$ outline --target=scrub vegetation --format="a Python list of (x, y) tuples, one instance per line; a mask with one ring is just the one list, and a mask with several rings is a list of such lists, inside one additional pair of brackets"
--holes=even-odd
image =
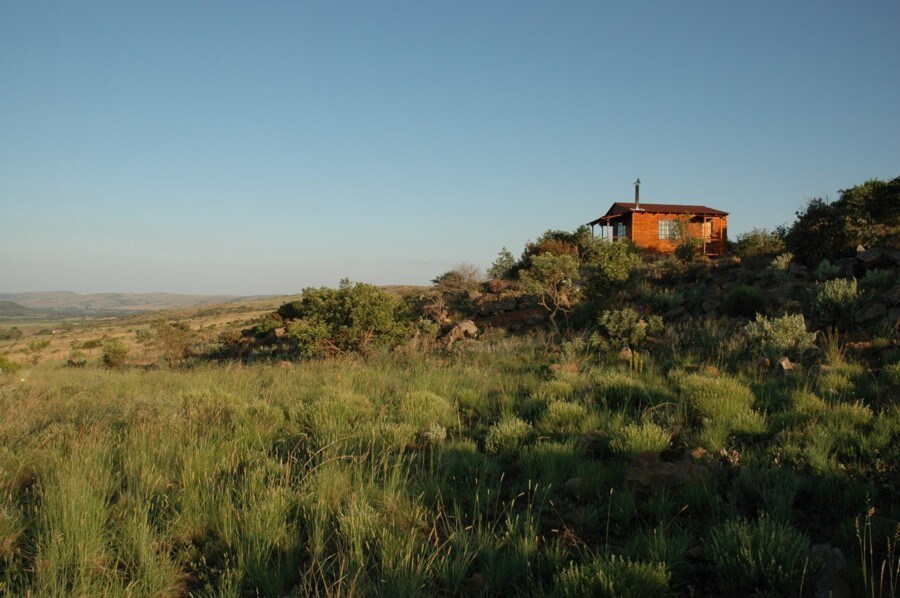
[[(0, 594), (50, 596), (416, 596), (439, 595), (648, 596), (800, 596), (827, 595), (895, 596), (900, 590), (900, 360), (896, 228), (889, 221), (864, 255), (844, 255), (845, 235), (825, 268), (807, 267), (784, 251), (800, 234), (758, 231), (736, 243), (735, 255), (717, 260), (644, 257), (627, 243), (606, 244), (585, 231), (549, 231), (516, 258), (503, 249), (488, 281), (466, 264), (438, 277), (430, 288), (387, 289), (346, 281), (337, 289), (311, 289), (279, 304), (172, 311), (59, 328), (59, 334), (30, 329), (0, 342)], [(850, 190), (856, 206), (864, 193)]]

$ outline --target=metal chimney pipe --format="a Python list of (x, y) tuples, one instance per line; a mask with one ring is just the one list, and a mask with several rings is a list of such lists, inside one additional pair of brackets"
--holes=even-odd
[(639, 196), (640, 180), (639, 178), (634, 182), (635, 188), (635, 208), (634, 208), (636, 211), (640, 209), (639, 202)]

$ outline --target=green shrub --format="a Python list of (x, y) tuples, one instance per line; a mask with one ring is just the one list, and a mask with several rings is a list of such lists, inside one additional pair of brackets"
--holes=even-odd
[(588, 299), (606, 305), (620, 295), (623, 287), (633, 274), (643, 267), (642, 251), (630, 241), (611, 243), (601, 239), (595, 239), (590, 248), (583, 257), (583, 268), (585, 276), (585, 286)]
[(649, 530), (642, 530), (630, 541), (629, 552), (632, 556), (648, 562), (665, 564), (666, 568), (677, 576), (688, 568), (687, 562), (688, 560), (687, 553), (692, 543), (692, 538), (689, 533), (681, 531), (670, 526), (664, 527), (659, 526)]
[(16, 372), (23, 367), (19, 363), (12, 361), (4, 355), (0, 353), (0, 374), (11, 374)]
[(831, 263), (828, 259), (823, 259), (816, 268), (814, 272), (814, 277), (820, 281), (826, 281), (837, 277), (840, 272), (840, 267)]
[(733, 249), (734, 253), (740, 257), (744, 258), (762, 255), (772, 255), (777, 254), (783, 251), (785, 246), (784, 244), (783, 235), (780, 231), (769, 231), (765, 229), (754, 229), (738, 235), (734, 244)]
[(762, 273), (762, 278), (767, 281), (772, 282), (780, 282), (788, 279), (788, 269), (794, 256), (791, 252), (787, 252), (774, 257)]
[(507, 417), (489, 429), (485, 443), (485, 452), (506, 456), (514, 456), (518, 454), (519, 450), (529, 442), (533, 436), (533, 429), (530, 424), (516, 417)]
[(839, 279), (827, 281), (819, 285), (812, 303), (812, 311), (817, 320), (823, 325), (833, 325), (843, 328), (852, 320), (858, 307), (859, 299), (856, 279)]
[(807, 556), (810, 546), (810, 540), (788, 524), (763, 516), (756, 521), (736, 520), (728, 521), (710, 531), (706, 545), (706, 553), (712, 564), (712, 569), (722, 591), (728, 595), (749, 594), (779, 596), (798, 595), (803, 584), (814, 578), (815, 568)]
[(658, 333), (663, 329), (662, 320), (659, 316), (653, 315), (643, 318), (637, 311), (630, 307), (626, 307), (621, 309), (605, 311), (598, 317), (599, 335), (595, 334), (592, 341), (602, 347), (609, 349), (620, 349), (625, 347), (636, 348), (640, 347), (648, 335)]
[(287, 333), (296, 343), (301, 356), (307, 358), (317, 358), (326, 356), (335, 350), (331, 344), (329, 338), (331, 330), (327, 323), (316, 318), (310, 318), (290, 322), (287, 327)]
[(649, 564), (630, 560), (620, 556), (603, 556), (597, 555), (581, 565), (572, 564), (561, 572), (557, 577), (553, 595), (572, 597), (646, 598), (650, 596), (661, 596), (667, 594), (670, 576), (664, 564), (660, 563)]
[(580, 404), (563, 401), (555, 401), (550, 403), (540, 420), (538, 427), (544, 433), (570, 434), (587, 431), (590, 424), (587, 409)]
[(894, 385), (900, 385), (900, 362), (896, 362), (885, 366), (883, 370), (883, 375), (887, 384)]
[(579, 266), (578, 258), (565, 254), (557, 255), (547, 252), (532, 257), (530, 267), (520, 271), (519, 275), (527, 292), (537, 295), (540, 305), (548, 311), (551, 321), (555, 320), (556, 315), (560, 312), (567, 314), (573, 309), (581, 289), (577, 285)]
[(274, 333), (275, 330), (283, 326), (284, 324), (282, 317), (278, 312), (273, 312), (273, 313), (262, 316), (253, 321), (252, 334), (257, 337), (264, 337)]
[(794, 360), (799, 360), (807, 352), (815, 347), (815, 333), (807, 332), (805, 320), (802, 314), (790, 314), (771, 319), (761, 314), (757, 314), (755, 320), (744, 327), (743, 331), (749, 342), (764, 356), (774, 361), (785, 355)]
[(354, 283), (344, 279), (338, 288), (305, 289), (301, 300), (282, 305), (278, 314), (289, 322), (288, 329), (302, 356), (312, 357), (357, 351), (365, 352), (374, 347), (396, 345), (406, 338), (410, 330), (402, 318), (402, 305), (394, 296), (370, 284)]
[(889, 290), (897, 281), (897, 275), (894, 271), (875, 268), (867, 271), (865, 275), (859, 282), (859, 288), (864, 291), (881, 292)]
[(644, 282), (639, 286), (639, 301), (651, 307), (654, 311), (663, 312), (676, 308), (684, 304), (685, 298), (684, 293), (671, 288), (658, 288), (651, 284)]
[(625, 454), (634, 455), (645, 452), (661, 453), (668, 448), (672, 435), (669, 431), (650, 421), (637, 424), (628, 424), (617, 432), (613, 433), (610, 445), (614, 452)]
[(126, 361), (129, 351), (128, 346), (122, 341), (118, 339), (109, 339), (103, 345), (103, 349), (101, 357), (102, 361), (107, 367), (112, 368), (121, 367)]
[(424, 431), (430, 429), (436, 424), (446, 427), (454, 427), (457, 423), (457, 411), (448, 400), (430, 391), (417, 391), (405, 394), (400, 398), (397, 411), (400, 422), (409, 424), (419, 431)]
[(728, 315), (739, 317), (753, 317), (758, 313), (764, 312), (765, 306), (765, 299), (761, 290), (754, 286), (739, 284), (732, 288), (727, 294), (725, 298), (725, 310)]
[(511, 252), (504, 246), (499, 253), (497, 257), (487, 272), (489, 277), (495, 279), (509, 279), (515, 277), (516, 271), (517, 261)]
[(727, 439), (731, 433), (759, 434), (767, 430), (763, 416), (752, 410), (755, 398), (751, 390), (735, 379), (724, 377), (716, 377), (698, 374), (691, 374), (681, 379), (680, 386), (686, 406), (693, 417), (703, 420), (704, 424), (697, 436), (699, 443), (708, 449), (717, 450), (725, 447)]
[(699, 238), (691, 237), (686, 237), (678, 244), (675, 250), (675, 256), (679, 259), (685, 262), (693, 262), (699, 254), (702, 243)]
[(897, 242), (897, 228), (900, 223), (900, 176), (890, 181), (871, 180), (846, 190), (841, 190), (841, 198), (831, 203), (822, 199), (813, 199), (798, 213), (785, 238), (788, 248), (796, 254), (800, 260), (808, 266), (813, 266), (824, 258), (833, 259), (853, 255), (857, 246), (861, 244), (866, 247)]

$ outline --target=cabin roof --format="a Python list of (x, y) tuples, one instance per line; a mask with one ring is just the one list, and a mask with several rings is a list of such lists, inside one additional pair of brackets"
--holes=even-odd
[(610, 219), (622, 214), (638, 211), (646, 213), (657, 213), (686, 214), (710, 216), (728, 216), (727, 212), (714, 209), (705, 206), (693, 205), (669, 204), (653, 204), (641, 202), (639, 211), (635, 209), (635, 203), (631, 202), (614, 202), (605, 215), (598, 218), (588, 223), (588, 225), (594, 225), (599, 224), (604, 220)]

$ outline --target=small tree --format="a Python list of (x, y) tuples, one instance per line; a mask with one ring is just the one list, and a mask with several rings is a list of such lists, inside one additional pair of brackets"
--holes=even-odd
[(565, 254), (559, 255), (546, 253), (531, 258), (531, 267), (527, 270), (523, 270), (520, 275), (526, 291), (538, 295), (540, 303), (549, 313), (551, 322), (555, 325), (555, 319), (558, 313), (562, 311), (566, 318), (574, 306), (579, 294), (577, 279), (579, 272), (579, 263), (573, 256)]
[(122, 341), (118, 339), (109, 339), (104, 343), (101, 357), (103, 364), (110, 368), (117, 368), (123, 366), (127, 358), (129, 350), (127, 345)]
[(366, 352), (374, 345), (390, 346), (399, 342), (409, 334), (409, 328), (401, 319), (402, 304), (392, 295), (372, 285), (363, 283), (352, 283), (346, 279), (341, 281), (339, 288), (304, 289), (302, 300), (282, 305), (278, 312), (288, 323), (288, 331), (297, 344), (302, 356), (315, 357), (355, 351)]
[(175, 322), (157, 321), (151, 325), (154, 335), (155, 344), (159, 349), (170, 367), (175, 367), (185, 356), (193, 338), (193, 334), (188, 325), (181, 322)]
[(41, 354), (50, 344), (50, 340), (44, 339), (42, 340), (36, 341), (29, 343), (27, 350), (31, 355), (31, 361), (34, 366), (39, 362)]
[(643, 267), (642, 251), (631, 242), (623, 241), (612, 243), (599, 239), (594, 239), (588, 253), (589, 257), (584, 260), (583, 270), (588, 298), (601, 304), (609, 303), (619, 296), (634, 272)]
[(517, 261), (511, 252), (504, 246), (498, 254), (496, 259), (488, 270), (487, 275), (493, 279), (505, 279), (512, 278), (515, 272)]

